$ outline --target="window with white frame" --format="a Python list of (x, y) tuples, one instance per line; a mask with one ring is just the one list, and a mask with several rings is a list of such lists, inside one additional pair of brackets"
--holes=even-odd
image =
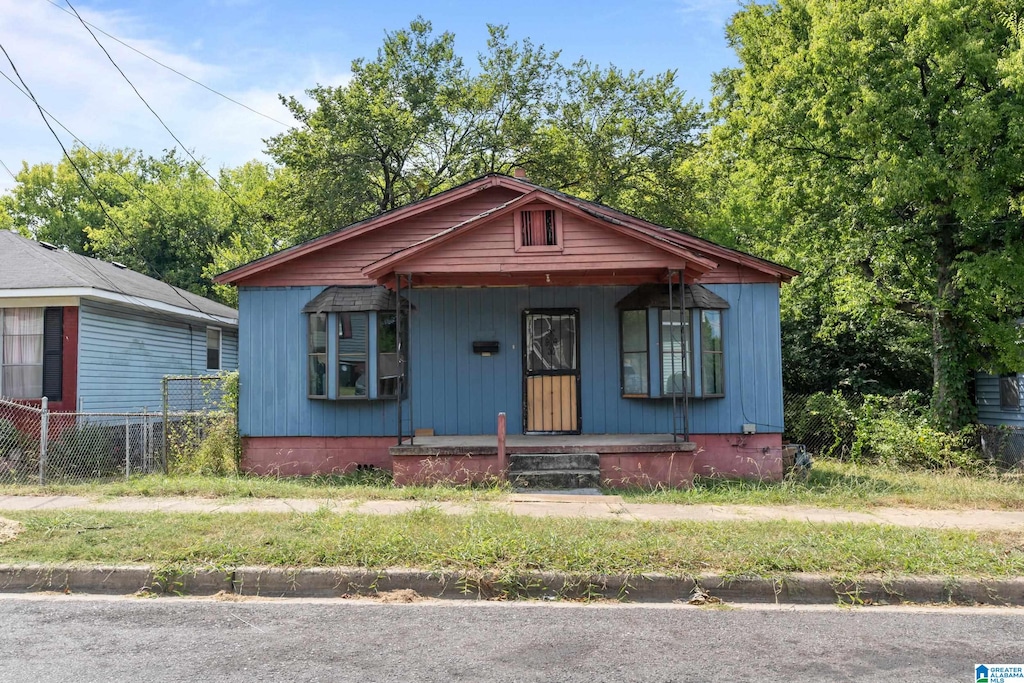
[(7, 308), (0, 310), (0, 328), (2, 332), (0, 360), (0, 394), (9, 398), (28, 399), (42, 398), (43, 394), (44, 340), (44, 308)]
[(676, 309), (660, 309), (661, 342), (661, 394), (665, 396), (682, 395), (685, 389), (692, 394), (691, 367), (689, 320), (689, 311)]
[(206, 333), (207, 339), (207, 370), (221, 370), (222, 345), (222, 329), (214, 327), (207, 327)]

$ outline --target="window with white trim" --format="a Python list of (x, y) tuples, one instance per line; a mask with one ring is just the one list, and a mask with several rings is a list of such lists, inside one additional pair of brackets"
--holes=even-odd
[(221, 370), (222, 344), (222, 329), (215, 327), (207, 327), (206, 332), (206, 345), (207, 357), (206, 366), (207, 370)]
[(0, 308), (0, 396), (22, 399), (38, 399), (44, 397), (56, 401), (62, 399), (63, 381), (63, 307), (38, 307), (16, 308)]
[(10, 398), (25, 399), (34, 399), (43, 397), (44, 353), (44, 308), (7, 308), (0, 310), (0, 379), (0, 395)]

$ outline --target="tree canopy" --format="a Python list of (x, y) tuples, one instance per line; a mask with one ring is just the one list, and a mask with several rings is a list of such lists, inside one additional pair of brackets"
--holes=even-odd
[(712, 222), (753, 227), (738, 239), (805, 271), (803, 282), (789, 292), (787, 320), (813, 327), (816, 340), (839, 348), (854, 339), (866, 358), (871, 339), (879, 340), (881, 365), (920, 363), (921, 348), (929, 353), (934, 413), (945, 427), (959, 427), (970, 415), (968, 384), (974, 369), (986, 365), (997, 369), (1021, 364), (1019, 332), (1011, 322), (1024, 313), (1024, 227), (1020, 204), (1024, 167), (1024, 96), (1020, 93), (1021, 45), (1014, 3), (998, 0), (783, 0), (769, 4), (748, 4), (730, 23), (727, 34), (741, 64), (716, 75), (715, 123), (702, 159), (718, 168), (707, 197)]

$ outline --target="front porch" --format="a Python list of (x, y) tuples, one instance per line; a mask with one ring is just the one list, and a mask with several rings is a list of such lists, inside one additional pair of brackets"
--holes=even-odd
[[(590, 455), (600, 469), (600, 484), (616, 487), (662, 484), (672, 486), (688, 485), (692, 481), (697, 443), (676, 438), (669, 434), (621, 434), (533, 435), (513, 434), (506, 437), (505, 456), (527, 455), (550, 456), (555, 460), (562, 456), (577, 454)], [(498, 436), (494, 435), (468, 435), (464, 436), (423, 436), (390, 447), (395, 482), (399, 484), (421, 484), (442, 481), (478, 481), (506, 476), (508, 467), (499, 458)]]

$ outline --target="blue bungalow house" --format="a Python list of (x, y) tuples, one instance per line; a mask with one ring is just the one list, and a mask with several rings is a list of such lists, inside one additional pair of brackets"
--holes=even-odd
[(561, 467), (554, 455), (576, 455), (609, 483), (654, 482), (684, 484), (696, 473), (779, 478), (783, 426), (779, 291), (796, 271), (529, 182), (522, 178), (493, 174), (241, 266), (215, 279), (239, 287), (240, 337), (240, 417), (245, 467), (252, 472), (294, 474), (337, 472), (368, 465), (393, 470), (397, 482), (443, 477), (472, 478), (498, 473), (496, 422), (499, 412), (507, 414), (509, 452), (520, 457), (518, 468)]

